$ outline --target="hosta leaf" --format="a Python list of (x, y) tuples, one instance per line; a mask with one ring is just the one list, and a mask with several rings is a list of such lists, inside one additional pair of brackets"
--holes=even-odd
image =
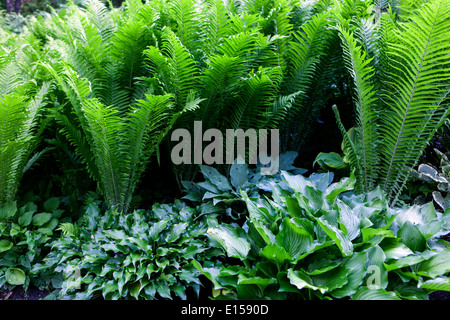
[(41, 226), (48, 222), (49, 222), (52, 217), (52, 214), (50, 213), (39, 213), (35, 215), (32, 217), (33, 225), (37, 226)]
[(320, 217), (321, 218), (316, 218), (316, 220), (320, 226), (332, 240), (334, 240), (336, 244), (339, 248), (343, 256), (348, 256), (352, 254), (353, 252), (353, 245), (351, 241), (349, 239), (342, 231), (335, 227), (329, 224), (327, 221)]
[(379, 236), (380, 238), (380, 242), (383, 238), (387, 237), (391, 238), (395, 238), (395, 237), (394, 233), (390, 230), (380, 229), (369, 228), (365, 228), (361, 230), (361, 232), (363, 237), (363, 241), (365, 242), (370, 240), (376, 236)]
[(22, 285), (25, 283), (26, 277), (25, 272), (22, 270), (18, 268), (11, 267), (6, 270), (5, 274), (5, 278), (8, 283), (12, 285)]
[(342, 288), (348, 281), (349, 270), (344, 267), (340, 266), (318, 275), (312, 276), (312, 278), (314, 285), (321, 288), (326, 288), (328, 292), (338, 288)]
[(370, 286), (371, 285), (385, 289), (388, 284), (388, 277), (386, 268), (384, 263), (386, 259), (386, 255), (379, 245), (367, 249), (367, 256), (366, 267), (369, 275), (367, 280), (368, 286), (371, 281)]
[(266, 258), (277, 263), (278, 264), (280, 264), (287, 260), (291, 260), (292, 258), (286, 251), (283, 247), (281, 247), (274, 243), (272, 243), (263, 248), (260, 252), (261, 255)]
[(414, 252), (409, 248), (398, 238), (385, 238), (380, 244), (380, 246), (383, 250), (385, 254), (387, 259), (399, 259), (410, 255)]
[(27, 226), (31, 223), (33, 214), (34, 214), (34, 211), (28, 211), (24, 213), (19, 217), (18, 222), (20, 226)]
[(320, 288), (316, 286), (314, 286), (311, 277), (309, 276), (305, 273), (301, 271), (294, 271), (291, 267), (288, 271), (287, 276), (290, 281), (290, 283), (296, 287), (301, 290), (301, 289), (306, 288), (314, 290), (319, 290), (322, 294), (326, 292), (328, 290), (325, 288)]
[(419, 288), (435, 291), (439, 290), (440, 291), (450, 291), (450, 277), (439, 277), (434, 279), (428, 280), (419, 285)]
[(418, 274), (428, 276), (432, 278), (442, 275), (450, 271), (450, 248), (446, 248), (426, 261), (420, 263), (417, 268)]
[(292, 175), (284, 171), (281, 171), (282, 176), (285, 180), (289, 186), (294, 192), (302, 194), (305, 193), (305, 190), (307, 186), (314, 187), (314, 183), (308, 180), (304, 177), (301, 175)]
[(321, 168), (325, 169), (329, 169), (329, 168), (337, 170), (346, 168), (348, 165), (338, 153), (332, 152), (328, 153), (320, 152), (313, 163), (313, 167), (317, 162), (319, 164)]
[(16, 202), (7, 202), (1, 207), (0, 208), (0, 221), (8, 218), (14, 216), (17, 210)]
[(231, 183), (236, 190), (237, 190), (248, 181), (248, 168), (246, 164), (244, 163), (240, 164), (239, 165), (235, 159), (230, 169), (230, 179)]
[(349, 240), (354, 240), (360, 233), (360, 221), (357, 215), (343, 202), (339, 200), (337, 203), (339, 210), (339, 220), (345, 227)]
[(161, 297), (172, 300), (172, 298), (170, 292), (170, 288), (167, 284), (167, 283), (162, 282), (164, 283), (158, 283), (157, 286), (157, 292)]
[(246, 275), (240, 274), (239, 273), (237, 285), (256, 285), (260, 288), (261, 292), (264, 292), (264, 290), (268, 285), (277, 283), (277, 280), (273, 278), (263, 278), (255, 276), (251, 277), (253, 276), (247, 277)]
[(55, 211), (58, 207), (60, 203), (60, 201), (58, 197), (54, 197), (49, 199), (44, 203), (44, 209), (49, 212), (51, 212)]
[(248, 240), (244, 238), (245, 234), (239, 233), (237, 230), (239, 229), (226, 228), (223, 224), (217, 228), (209, 228), (207, 232), (213, 239), (220, 243), (220, 244), (226, 251), (229, 257), (233, 257), (238, 258), (242, 260), (246, 258), (250, 249), (250, 244)]
[(297, 226), (286, 217), (282, 222), (280, 227), (280, 231), (276, 237), (276, 242), (279, 246), (283, 247), (291, 258), (295, 259), (301, 254), (307, 252), (310, 247), (313, 240), (312, 236), (305, 229), (300, 226)]
[(406, 256), (398, 257), (400, 258), (395, 258), (387, 264), (385, 266), (388, 271), (397, 269), (409, 266), (412, 266), (428, 259), (437, 254), (436, 252), (431, 251), (427, 250), (422, 253), (418, 254), (411, 254)]
[(366, 268), (364, 267), (367, 257), (366, 252), (359, 252), (352, 255), (352, 256), (344, 265), (348, 272), (347, 278), (348, 282), (341, 287), (336, 289), (331, 293), (334, 297), (339, 298), (350, 296), (355, 293), (363, 282), (366, 274)]
[(185, 231), (189, 224), (187, 223), (177, 223), (179, 224), (175, 224), (170, 231), (166, 239), (166, 242), (169, 243), (176, 241), (184, 231)]
[(0, 252), (2, 252), (7, 251), (13, 247), (13, 243), (10, 241), (6, 239), (2, 239), (4, 240), (0, 240)]
[(403, 243), (407, 246), (413, 251), (421, 251), (425, 250), (426, 244), (426, 239), (415, 225), (408, 221), (406, 221), (398, 231), (397, 236), (401, 238)]
[(232, 188), (227, 178), (218, 172), (215, 168), (204, 165), (200, 166), (201, 171), (206, 179), (207, 179), (219, 189), (219, 190), (224, 191), (232, 190)]
[(366, 287), (362, 287), (352, 296), (352, 300), (400, 300), (400, 299), (395, 293), (386, 291), (386, 290), (379, 288), (381, 289), (370, 289)]
[(152, 225), (149, 230), (149, 236), (155, 241), (157, 240), (161, 232), (165, 229), (169, 222), (167, 221), (169, 220), (161, 220), (153, 224)]

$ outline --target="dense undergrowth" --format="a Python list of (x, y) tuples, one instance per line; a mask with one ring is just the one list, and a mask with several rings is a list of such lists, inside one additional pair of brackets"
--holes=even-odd
[[(301, 1), (279, 0), (229, 1), (211, 0), (142, 1), (127, 0), (118, 8), (97, 0), (89, 0), (23, 18), (0, 16), (0, 288), (37, 287), (50, 291), (49, 299), (299, 299), (426, 299), (433, 290), (450, 291), (450, 246), (445, 237), (450, 231), (450, 192), (448, 123), (450, 76), (450, 2), (446, 0), (420, 1), (382, 1), (336, 0)], [(263, 164), (215, 163), (173, 163), (171, 156), (176, 144), (170, 135), (178, 128), (192, 133), (200, 120), (204, 131), (279, 129), (279, 170), (266, 176)], [(229, 151), (228, 143), (216, 143)], [(249, 163), (251, 150), (244, 157)]]

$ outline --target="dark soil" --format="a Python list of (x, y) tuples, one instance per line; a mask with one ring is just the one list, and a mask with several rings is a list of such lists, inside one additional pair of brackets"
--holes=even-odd
[(0, 300), (37, 300), (45, 298), (49, 293), (48, 291), (39, 289), (34, 287), (30, 287), (26, 292), (23, 287), (15, 287), (11, 290), (6, 290), (2, 288), (0, 290)]

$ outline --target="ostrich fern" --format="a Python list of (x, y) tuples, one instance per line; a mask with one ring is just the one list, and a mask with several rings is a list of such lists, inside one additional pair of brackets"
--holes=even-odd
[(69, 141), (74, 145), (77, 153), (83, 160), (90, 174), (97, 183), (105, 198), (107, 205), (120, 211), (127, 212), (131, 204), (135, 188), (153, 153), (178, 116), (192, 105), (182, 106), (175, 110), (173, 106), (178, 105), (171, 94), (155, 95), (151, 94), (139, 79), (148, 73), (144, 65), (143, 51), (156, 40), (151, 27), (161, 22), (158, 3), (145, 6), (137, 1), (130, 0), (125, 3), (125, 10), (121, 12), (110, 12), (100, 1), (92, 0), (87, 2), (85, 9), (71, 6), (72, 14), (66, 19), (59, 19), (60, 28), (66, 30), (65, 37), (60, 39), (49, 39), (48, 44), (60, 62), (44, 65), (57, 82), (59, 88), (65, 95), (68, 103), (62, 105), (55, 115)]
[(351, 150), (352, 167), (357, 171), (359, 191), (370, 191), (377, 184), (381, 186), (391, 201), (395, 203), (411, 172), (427, 144), (449, 114), (448, 96), (450, 92), (450, 33), (450, 2), (446, 0), (435, 0), (422, 5), (397, 26), (384, 22), (379, 24), (378, 28), (388, 28), (379, 32), (383, 37), (373, 42), (379, 55), (367, 53), (367, 46), (360, 46), (351, 31), (340, 29), (346, 65), (353, 81), (356, 116), (356, 126), (359, 136), (357, 147)]
[(34, 81), (26, 81), (27, 73), (36, 75), (32, 68), (27, 69), (22, 65), (25, 61), (21, 59), (26, 55), (20, 50), (26, 50), (26, 46), (16, 43), (17, 47), (13, 48), (0, 47), (0, 206), (7, 202), (14, 201), (23, 174), (40, 155), (31, 156), (38, 144), (40, 135), (43, 129), (39, 117), (45, 104), (45, 98), (50, 86), (49, 81), (39, 85)]

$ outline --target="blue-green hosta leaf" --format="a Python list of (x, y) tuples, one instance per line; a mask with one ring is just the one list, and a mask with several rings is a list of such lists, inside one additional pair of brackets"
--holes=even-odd
[(316, 189), (317, 189), (323, 193), (324, 193), (329, 186), (332, 182), (334, 177), (334, 173), (332, 172), (327, 172), (325, 173), (313, 173), (307, 178), (311, 181), (315, 183), (315, 185)]
[(26, 277), (25, 272), (19, 268), (11, 267), (6, 270), (5, 274), (5, 278), (8, 283), (12, 285), (22, 285), (25, 283)]
[(244, 237), (246, 236), (244, 232), (239, 232), (239, 228), (226, 227), (225, 225), (221, 225), (217, 228), (208, 228), (207, 233), (223, 247), (226, 251), (229, 257), (233, 257), (238, 258), (242, 260), (246, 258), (250, 249), (250, 242)]
[(437, 278), (425, 281), (419, 285), (419, 288), (435, 291), (439, 290), (440, 291), (450, 291), (450, 277), (437, 277)]
[(316, 220), (321, 228), (325, 231), (328, 236), (334, 241), (339, 248), (343, 256), (348, 256), (352, 254), (353, 252), (353, 245), (351, 241), (349, 239), (342, 231), (337, 228), (333, 226), (327, 221), (321, 217), (317, 218), (316, 219)]
[(296, 193), (300, 193), (301, 194), (305, 193), (305, 188), (308, 186), (312, 188), (316, 187), (315, 186), (314, 183), (305, 178), (304, 176), (300, 175), (292, 175), (285, 171), (281, 171), (281, 175), (282, 177), (293, 191)]
[(204, 177), (210, 181), (215, 186), (220, 190), (223, 191), (227, 191), (232, 190), (232, 188), (227, 178), (218, 172), (215, 168), (204, 165), (200, 165), (201, 172), (203, 173)]
[(295, 224), (286, 217), (282, 222), (280, 228), (280, 232), (277, 234), (275, 239), (277, 244), (285, 249), (289, 256), (294, 259), (298, 259), (298, 256), (308, 251), (313, 241), (313, 239), (310, 233), (302, 227)]
[(279, 160), (279, 166), (280, 170), (284, 170), (286, 171), (294, 169), (296, 167), (293, 167), (294, 162), (298, 155), (298, 153), (294, 151), (288, 151), (281, 154), (280, 153)]
[(417, 272), (420, 275), (429, 276), (427, 277), (435, 278), (446, 273), (450, 271), (450, 248), (446, 248), (426, 261), (422, 262), (418, 265)]
[(366, 252), (357, 252), (352, 255), (347, 262), (345, 262), (344, 266), (348, 271), (347, 277), (348, 281), (345, 285), (340, 288), (333, 290), (331, 294), (337, 298), (342, 298), (350, 296), (356, 292), (363, 282), (366, 274), (365, 261), (366, 263), (367, 256)]
[(402, 300), (393, 292), (389, 292), (383, 289), (370, 289), (367, 287), (360, 287), (356, 293), (352, 296), (352, 300)]
[(343, 202), (339, 200), (338, 199), (337, 204), (337, 205), (339, 209), (339, 221), (341, 224), (345, 226), (346, 232), (347, 235), (350, 241), (354, 240), (360, 233), (360, 221), (357, 215)]
[(334, 203), (336, 199), (341, 193), (352, 190), (354, 189), (356, 178), (353, 172), (352, 172), (349, 178), (343, 178), (338, 182), (332, 184), (325, 190), (324, 194), (326, 198), (330, 204), (334, 204)]
[(278, 264), (280, 264), (287, 260), (291, 260), (292, 258), (286, 251), (283, 247), (281, 247), (274, 243), (271, 243), (262, 249), (260, 252), (261, 255), (269, 260), (273, 261)]
[(367, 254), (367, 258), (366, 265), (368, 275), (367, 282), (367, 287), (372, 286), (384, 289), (388, 286), (388, 276), (387, 271), (385, 266), (386, 256), (384, 252), (380, 246), (376, 245), (366, 250)]
[(414, 205), (406, 209), (400, 209), (400, 212), (396, 215), (395, 222), (401, 227), (405, 223), (408, 221), (413, 224), (419, 225), (424, 223), (425, 222), (422, 215), (420, 213), (420, 207), (415, 205)]
[[(248, 168), (247, 164), (243, 163), (239, 165), (235, 159), (230, 169), (230, 179), (231, 183), (236, 190), (239, 190), (248, 180)], [(237, 157), (241, 157), (240, 155)]]
[[(399, 257), (398, 258), (390, 256), (393, 260), (386, 264), (385, 263), (386, 268), (388, 271), (398, 269), (405, 267), (412, 266), (429, 259), (430, 258), (437, 254), (437, 252), (428, 250), (418, 254), (413, 254), (411, 251), (411, 254), (404, 256), (399, 255)], [(388, 254), (386, 250), (385, 252), (388, 257)]]
[(265, 203), (261, 202), (259, 204), (255, 201), (251, 200), (248, 195), (245, 191), (241, 191), (241, 195), (246, 204), (249, 214), (250, 219), (253, 221), (261, 221), (265, 223), (271, 224), (273, 222), (274, 218), (271, 214), (268, 208), (269, 206), (270, 208), (269, 204), (266, 208)]
[(406, 221), (400, 228), (398, 231), (397, 236), (401, 238), (403, 243), (413, 251), (418, 251), (422, 252), (426, 247), (426, 239), (419, 230), (416, 225), (412, 224), (410, 221)]

